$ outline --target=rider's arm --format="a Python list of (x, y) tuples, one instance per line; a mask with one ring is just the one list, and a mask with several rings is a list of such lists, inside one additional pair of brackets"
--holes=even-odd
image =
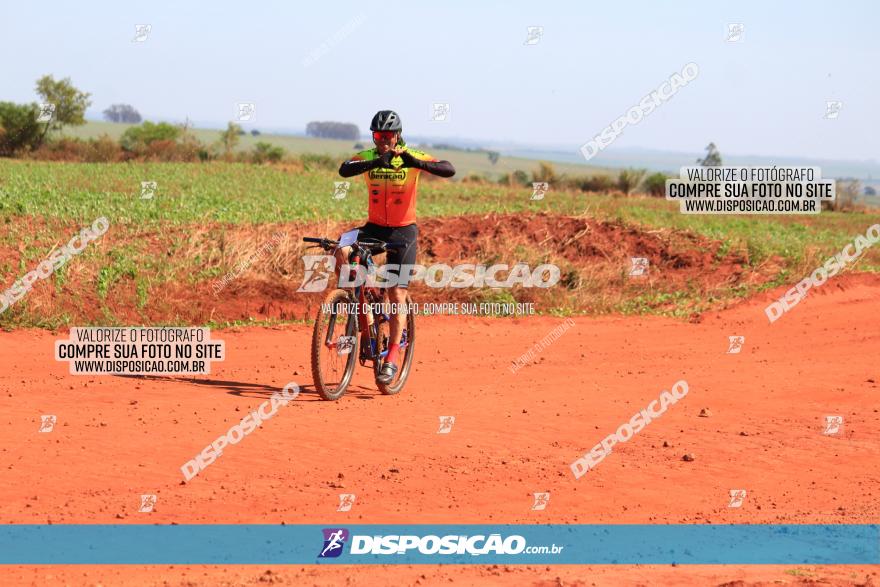
[(455, 170), (452, 164), (448, 161), (428, 161), (416, 159), (417, 163), (414, 167), (432, 174), (435, 175), (446, 178), (454, 176)]
[(363, 160), (357, 157), (349, 160), (342, 163), (339, 170), (339, 175), (346, 178), (361, 174), (381, 167), (391, 167), (390, 161), (394, 156), (394, 152), (388, 151), (383, 156), (370, 160)]
[(445, 178), (451, 177), (455, 174), (455, 170), (452, 164), (448, 161), (439, 161), (431, 159), (423, 159), (414, 155), (405, 149), (401, 155), (405, 166), (412, 167)]
[(342, 163), (339, 169), (339, 175), (345, 178), (356, 176), (381, 166), (382, 162), (380, 158), (370, 160), (349, 160)]

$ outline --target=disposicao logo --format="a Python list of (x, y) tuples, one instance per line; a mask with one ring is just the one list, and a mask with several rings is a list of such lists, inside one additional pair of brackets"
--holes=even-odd
[(349, 531), (344, 528), (330, 528), (322, 530), (324, 536), (323, 547), (317, 558), (333, 558), (338, 557), (342, 554), (344, 545), (350, 535)]

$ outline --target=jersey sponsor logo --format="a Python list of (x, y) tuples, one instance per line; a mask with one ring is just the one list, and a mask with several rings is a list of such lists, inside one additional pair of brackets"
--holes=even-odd
[(407, 171), (402, 169), (398, 171), (383, 169), (369, 171), (369, 175), (370, 179), (379, 179), (397, 181), (404, 181), (407, 176)]

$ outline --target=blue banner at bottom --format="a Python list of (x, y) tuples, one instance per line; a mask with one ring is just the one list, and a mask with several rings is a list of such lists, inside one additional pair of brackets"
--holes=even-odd
[(0, 564), (439, 564), (880, 564), (880, 525), (394, 525), (245, 525), (0, 525)]

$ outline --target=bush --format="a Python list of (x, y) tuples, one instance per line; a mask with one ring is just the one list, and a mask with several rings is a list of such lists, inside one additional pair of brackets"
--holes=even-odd
[(497, 183), (501, 185), (505, 185), (515, 187), (527, 187), (531, 186), (529, 175), (525, 172), (521, 170), (515, 170), (512, 174), (508, 173), (503, 174), (498, 178)]
[(167, 162), (186, 161), (185, 156), (180, 152), (178, 144), (173, 140), (167, 139), (151, 141), (142, 153), (145, 160)]
[(129, 151), (142, 152), (154, 142), (159, 141), (174, 141), (181, 135), (181, 129), (173, 125), (164, 122), (156, 124), (146, 121), (142, 125), (129, 128), (123, 134), (120, 140), (122, 147)]
[(69, 161), (93, 163), (121, 162), (125, 157), (125, 153), (117, 142), (105, 134), (96, 139), (84, 140), (66, 137), (46, 143), (31, 154), (29, 158), (41, 160), (58, 161)]
[(856, 210), (859, 196), (862, 190), (860, 181), (856, 179), (842, 179), (836, 181), (835, 192), (835, 201), (822, 201), (822, 205), (825, 209), (834, 211), (847, 212)]
[(300, 159), (304, 166), (307, 172), (316, 169), (337, 170), (339, 167), (339, 162), (334, 158), (329, 155), (323, 154), (317, 154), (305, 153), (300, 156)]
[(124, 153), (119, 143), (108, 135), (102, 134), (96, 139), (89, 139), (89, 150), (87, 154), (87, 162), (116, 162), (121, 161), (124, 157)]
[(644, 181), (644, 190), (650, 195), (656, 197), (665, 197), (665, 187), (668, 176), (661, 172), (657, 172), (646, 177)]
[(232, 122), (229, 122), (225, 131), (221, 133), (219, 140), (215, 147), (223, 150), (223, 155), (227, 161), (233, 160), (233, 153), (240, 141), (240, 135), (244, 134), (244, 132), (240, 126)]
[(532, 182), (547, 182), (551, 184), (551, 187), (561, 179), (561, 176), (558, 176), (552, 163), (541, 161), (537, 170), (532, 175)]
[(50, 161), (64, 161), (85, 162), (88, 150), (88, 145), (86, 141), (70, 138), (63, 138), (45, 143), (33, 151), (27, 154), (27, 159), (32, 159)]
[(28, 158), (41, 160), (84, 162), (96, 163), (115, 162), (136, 159), (141, 160), (175, 162), (189, 162), (208, 159), (203, 156), (203, 146), (191, 135), (187, 134), (180, 142), (169, 140), (155, 140), (146, 145), (141, 144), (141, 151), (125, 151), (120, 144), (107, 135), (102, 135), (96, 139), (84, 140), (66, 137), (48, 142), (29, 154)]
[(462, 183), (479, 184), (483, 184), (489, 181), (486, 176), (473, 172), (467, 176), (462, 179)]
[(514, 184), (525, 186), (530, 186), (531, 184), (528, 174), (524, 171), (520, 170), (516, 170), (512, 173), (511, 179)]
[(280, 162), (286, 152), (282, 147), (273, 145), (265, 142), (258, 142), (255, 146), (251, 158), (252, 162), (259, 164), (266, 162)]
[(40, 110), (36, 103), (20, 105), (9, 102), (0, 102), (0, 156), (12, 156), (23, 151), (29, 151), (35, 149), (41, 144), (45, 129), (43, 124), (37, 122)]
[(201, 143), (191, 132), (185, 130), (180, 138), (177, 149), (181, 161), (207, 161), (210, 157), (209, 152), (206, 146)]
[(595, 175), (593, 176), (575, 176), (568, 178), (562, 182), (563, 186), (587, 192), (608, 192), (615, 188), (615, 182), (609, 176), (603, 175)]
[(628, 195), (640, 184), (645, 175), (646, 171), (642, 169), (624, 169), (619, 172), (616, 184), (616, 187), (625, 194)]

